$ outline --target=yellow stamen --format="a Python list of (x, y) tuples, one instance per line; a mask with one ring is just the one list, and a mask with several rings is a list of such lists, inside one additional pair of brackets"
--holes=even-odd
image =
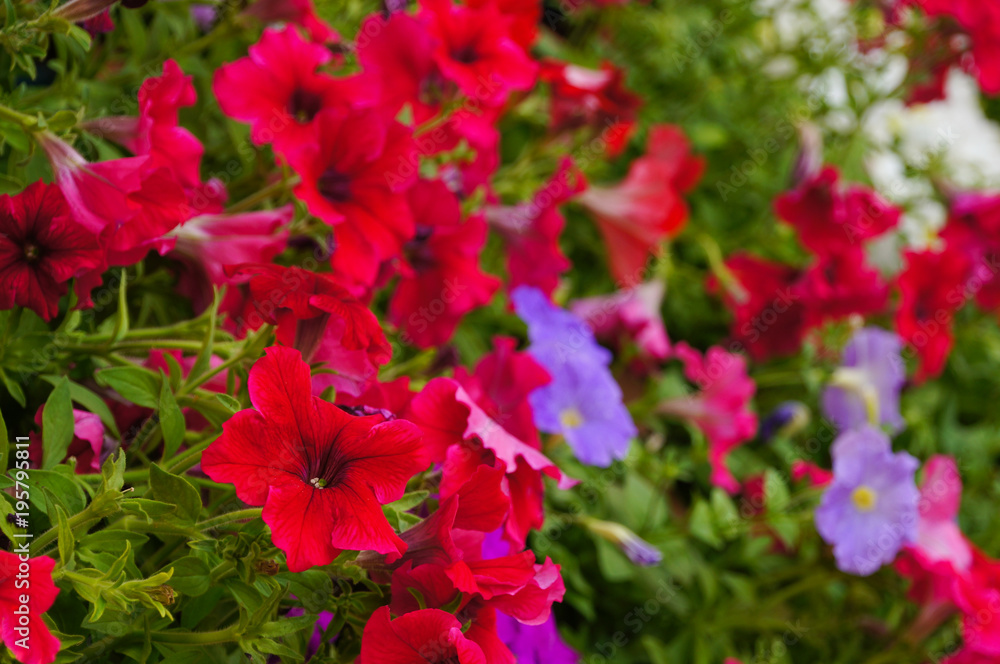
[(580, 426), (584, 423), (584, 419), (579, 410), (573, 407), (571, 407), (564, 410), (560, 413), (560, 421), (563, 427), (567, 429), (574, 429)]
[(857, 509), (863, 512), (871, 511), (875, 507), (877, 500), (877, 495), (874, 490), (867, 486), (860, 486), (854, 490), (851, 497), (853, 502)]

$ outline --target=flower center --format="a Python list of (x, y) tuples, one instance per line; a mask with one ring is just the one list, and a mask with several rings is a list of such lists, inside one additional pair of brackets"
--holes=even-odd
[(859, 511), (866, 512), (872, 511), (877, 503), (877, 494), (873, 489), (867, 486), (860, 486), (854, 490), (851, 496), (852, 501)]
[(313, 92), (297, 88), (290, 97), (287, 104), (287, 111), (294, 117), (296, 121), (302, 124), (310, 122), (319, 112), (323, 107), (323, 101), (321, 97)]
[(318, 489), (324, 489), (327, 485), (327, 481), (324, 479), (319, 477), (315, 477), (310, 480), (311, 485)]
[(339, 172), (332, 168), (328, 168), (320, 177), (317, 184), (318, 191), (323, 197), (332, 202), (338, 203), (342, 203), (350, 199), (351, 195), (350, 184), (350, 178), (346, 175)]
[(561, 412), (559, 416), (561, 424), (567, 429), (574, 429), (582, 425), (584, 421), (584, 418), (578, 409), (574, 407), (569, 407)]
[(25, 245), (23, 250), (26, 260), (30, 262), (36, 262), (40, 257), (40, 249), (36, 244), (30, 243)]

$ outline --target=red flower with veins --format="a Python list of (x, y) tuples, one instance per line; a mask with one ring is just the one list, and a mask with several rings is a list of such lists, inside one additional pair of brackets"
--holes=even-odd
[(264, 321), (277, 325), (276, 335), (279, 342), (299, 350), (307, 362), (323, 362), (332, 373), (320, 373), (313, 377), (314, 388), (319, 392), (329, 384), (352, 395), (359, 395), (376, 376), (378, 366), (387, 363), (391, 357), (391, 349), (374, 314), (329, 275), (293, 267), (259, 264), (229, 267), (230, 277), (237, 281), (248, 280), (251, 299), (261, 317), (261, 321), (240, 321), (239, 328), (258, 328)]
[(727, 258), (725, 264), (734, 281), (722, 285), (716, 277), (709, 279), (709, 289), (716, 292), (722, 290), (723, 299), (735, 315), (730, 335), (745, 345), (749, 353), (756, 359), (792, 354), (798, 350), (805, 335), (807, 314), (798, 285), (802, 273), (798, 269), (743, 253), (736, 253)]
[(646, 155), (634, 161), (625, 180), (614, 187), (591, 186), (577, 198), (593, 215), (608, 248), (611, 272), (620, 287), (631, 287), (641, 282), (650, 256), (658, 254), (662, 242), (677, 235), (685, 225), (688, 217), (688, 209), (681, 196), (695, 185), (704, 170), (704, 159), (691, 156), (689, 142), (680, 129), (669, 124), (653, 127), (649, 136)]
[(559, 276), (572, 265), (559, 247), (559, 238), (565, 225), (565, 220), (558, 207), (585, 189), (588, 184), (569, 158), (561, 160), (558, 170), (551, 180), (537, 192), (531, 202), (512, 206), (492, 206), (486, 209), (486, 220), (498, 231), (505, 241), (509, 276), (507, 287), (511, 290), (521, 285), (530, 285), (538, 288), (550, 296), (558, 284)]
[(421, 180), (408, 191), (408, 201), (417, 230), (416, 236), (404, 246), (405, 263), (400, 280), (389, 303), (389, 317), (411, 343), (423, 349), (444, 344), (452, 337), (459, 322), (470, 311), (487, 303), (499, 287), (499, 279), (482, 272), (479, 267), (479, 256), (486, 239), (487, 228), (481, 216), (473, 216), (462, 222), (459, 201), (440, 180)]
[(241, 410), (223, 425), (223, 434), (203, 453), (202, 470), (215, 481), (234, 484), (238, 497), (249, 505), (264, 505), (263, 520), (270, 526), (274, 543), (286, 553), (289, 570), (295, 572), (330, 563), (343, 549), (377, 551), (395, 560), (407, 547), (386, 521), (380, 506), (397, 500), (403, 495), (407, 481), (426, 466), (418, 428), (402, 420), (385, 421), (382, 416), (354, 417), (325, 400), (312, 396), (309, 368), (295, 349), (271, 346), (250, 371), (249, 390), (254, 410)]
[(314, 140), (316, 116), (324, 109), (358, 105), (367, 101), (363, 81), (359, 77), (335, 78), (316, 70), (332, 61), (331, 51), (322, 45), (306, 42), (295, 27), (287, 26), (280, 30), (272, 29), (265, 30), (259, 42), (249, 48), (248, 56), (222, 66), (214, 73), (213, 90), (223, 111), (231, 117), (251, 124), (251, 137), (256, 144), (273, 143), (277, 151), (287, 154)]
[(953, 341), (951, 325), (954, 313), (963, 305), (966, 299), (964, 291), (970, 268), (968, 259), (958, 251), (947, 248), (942, 252), (927, 251), (919, 252), (909, 251), (904, 254), (906, 266), (898, 278), (901, 298), (895, 321), (897, 332), (917, 353), (920, 363), (915, 379), (921, 381), (941, 373), (951, 349)]
[(805, 307), (808, 327), (816, 327), (827, 321), (842, 319), (852, 314), (867, 315), (883, 311), (887, 305), (889, 288), (877, 270), (867, 264), (863, 248), (859, 246), (844, 250), (844, 253), (822, 256), (806, 270), (798, 287)]
[(803, 245), (819, 256), (840, 255), (858, 249), (864, 241), (878, 236), (897, 225), (901, 211), (879, 197), (877, 193), (860, 185), (843, 186), (839, 182), (839, 173), (835, 167), (827, 167), (804, 181), (795, 189), (775, 198), (774, 208), (777, 216), (796, 229)]
[(434, 58), (444, 77), (455, 82), (465, 95), (489, 106), (502, 106), (511, 90), (529, 90), (535, 82), (538, 66), (510, 34), (510, 26), (494, 2), (477, 7), (453, 4), (450, 0), (421, 0), (421, 15), (428, 23), (430, 33), (435, 40)]
[[(17, 660), (26, 664), (49, 664), (55, 660), (61, 645), (59, 641), (50, 631), (42, 616), (52, 606), (59, 592), (51, 577), (56, 561), (46, 555), (28, 559), (16, 554), (0, 550), (0, 633), (3, 641)], [(28, 597), (27, 614), (20, 613), (24, 604), (21, 599), (26, 593)], [(23, 647), (26, 642), (31, 647)]]
[(332, 257), (332, 269), (360, 291), (375, 283), (380, 264), (399, 256), (405, 242), (413, 237), (415, 228), (404, 191), (415, 181), (417, 157), (409, 130), (393, 120), (386, 120), (374, 111), (346, 111), (332, 109), (323, 111), (316, 117), (317, 135), (315, 142), (304, 146), (290, 157), (290, 163), (303, 179), (295, 189), (295, 195), (305, 202), (311, 213), (335, 228), (334, 234), (337, 246)]
[(453, 614), (437, 609), (425, 609), (406, 614), (390, 621), (390, 607), (384, 606), (375, 610), (364, 628), (360, 655), (356, 664), (489, 664), (481, 648), (463, 633), (462, 624)]
[(618, 155), (626, 145), (635, 123), (637, 112), (642, 103), (641, 98), (624, 87), (624, 72), (609, 63), (604, 63), (599, 71), (563, 62), (551, 60), (542, 64), (541, 79), (550, 83), (552, 91), (551, 106), (551, 130), (556, 133), (587, 127), (608, 141), (607, 153), (612, 156)]
[(104, 256), (95, 236), (71, 217), (69, 208), (58, 186), (36, 182), (16, 196), (0, 195), (0, 309), (10, 309), (16, 305), (30, 308), (47, 322), (58, 314), (60, 298), (66, 294), (69, 280), (86, 272), (103, 266)]

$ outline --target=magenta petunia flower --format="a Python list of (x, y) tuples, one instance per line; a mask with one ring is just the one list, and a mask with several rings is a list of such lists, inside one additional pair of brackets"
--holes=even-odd
[(842, 571), (866, 577), (893, 560), (904, 545), (916, 541), (918, 532), (918, 502), (920, 498), (914, 478), (919, 462), (907, 452), (892, 453), (890, 440), (884, 433), (868, 425), (839, 435), (832, 448), (834, 481), (824, 495), (815, 515), (817, 530), (826, 542), (832, 545), (838, 566)]
[(329, 563), (344, 549), (377, 551), (391, 558), (400, 556), (407, 547), (386, 521), (380, 506), (400, 499), (411, 476), (426, 466), (418, 428), (402, 420), (387, 421), (381, 416), (353, 417), (333, 404), (312, 396), (309, 367), (296, 349), (272, 346), (249, 372), (249, 395), (256, 410), (242, 410), (225, 423), (222, 435), (203, 453), (202, 470), (215, 481), (234, 484), (238, 498), (251, 505), (264, 505), (262, 518), (270, 527), (275, 545), (286, 552), (288, 568), (294, 572)]

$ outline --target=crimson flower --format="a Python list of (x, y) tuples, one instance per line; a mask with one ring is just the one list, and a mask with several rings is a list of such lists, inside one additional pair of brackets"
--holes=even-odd
[(660, 404), (659, 411), (688, 420), (702, 430), (709, 444), (709, 461), (712, 467), (711, 482), (733, 494), (739, 492), (740, 486), (724, 462), (732, 450), (753, 438), (757, 430), (757, 417), (749, 408), (756, 389), (755, 382), (747, 375), (745, 359), (739, 355), (727, 352), (720, 347), (711, 347), (704, 355), (682, 342), (676, 345), (675, 354), (683, 362), (685, 377), (700, 387), (700, 394), (672, 399)]
[(591, 186), (577, 198), (593, 215), (608, 247), (612, 276), (623, 286), (634, 286), (641, 280), (649, 257), (658, 253), (660, 244), (665, 240), (676, 236), (686, 224), (689, 212), (681, 196), (694, 186), (704, 170), (704, 159), (691, 156), (689, 142), (680, 129), (670, 125), (659, 125), (652, 129), (649, 136), (646, 155), (634, 161), (624, 181), (612, 187)]
[(546, 185), (538, 191), (530, 202), (512, 206), (492, 206), (486, 210), (486, 219), (502, 236), (506, 244), (507, 266), (509, 275), (508, 286), (510, 290), (522, 285), (534, 286), (549, 296), (556, 289), (560, 275), (572, 265), (559, 247), (559, 239), (565, 225), (565, 220), (558, 206), (574, 197), (586, 188), (586, 181), (568, 158), (561, 161), (558, 171)]
[(462, 625), (454, 615), (438, 609), (426, 609), (415, 611), (391, 620), (389, 607), (384, 606), (375, 610), (364, 629), (358, 664), (487, 664), (487, 660), (480, 646), (463, 634)]
[(401, 329), (408, 340), (418, 347), (427, 348), (446, 343), (452, 336), (461, 319), (470, 311), (487, 303), (499, 286), (499, 280), (482, 272), (479, 267), (479, 256), (486, 240), (487, 227), (481, 216), (473, 216), (462, 222), (459, 202), (441, 180), (421, 180), (408, 191), (411, 212), (417, 228), (416, 236), (403, 247), (407, 263), (389, 305), (389, 319)]
[(360, 394), (375, 377), (378, 366), (389, 362), (391, 349), (374, 314), (329, 275), (293, 267), (261, 264), (247, 264), (228, 268), (233, 280), (249, 280), (250, 296), (260, 318), (239, 322), (238, 328), (258, 328), (264, 321), (277, 325), (277, 341), (300, 350), (306, 361), (324, 362), (333, 373), (322, 373), (314, 377), (313, 383), (319, 392), (328, 384), (354, 395)]
[(521, 91), (530, 89), (534, 83), (538, 67), (521, 46), (510, 35), (510, 26), (493, 2), (476, 6), (452, 4), (451, 0), (421, 0), (421, 16), (428, 22), (430, 34), (435, 38), (434, 58), (444, 77), (455, 82), (465, 95), (488, 106), (501, 106), (512, 89)]
[(917, 352), (920, 362), (915, 378), (919, 381), (938, 375), (943, 369), (953, 343), (951, 324), (953, 316), (965, 301), (965, 286), (970, 267), (967, 258), (958, 251), (946, 249), (940, 252), (930, 251), (917, 252), (909, 251), (904, 254), (905, 268), (898, 278), (898, 282), (901, 298), (895, 321), (897, 333)]
[(263, 520), (270, 526), (274, 543), (286, 553), (289, 570), (295, 572), (330, 563), (342, 549), (373, 550), (395, 559), (407, 548), (385, 519), (380, 506), (401, 498), (410, 477), (426, 466), (418, 428), (402, 420), (385, 421), (381, 416), (356, 417), (323, 400), (312, 396), (309, 367), (294, 348), (270, 347), (249, 373), (249, 391), (254, 410), (241, 410), (223, 425), (223, 434), (203, 453), (202, 470), (215, 481), (234, 484), (238, 498), (251, 505), (264, 505)]
[[(42, 616), (53, 604), (59, 592), (51, 577), (56, 561), (48, 556), (35, 557), (23, 561), (18, 554), (0, 551), (0, 633), (3, 641), (17, 660), (26, 664), (48, 664), (54, 661), (61, 645), (59, 641), (50, 631)], [(27, 604), (21, 600), (26, 594), (28, 598)]]
[(266, 24), (279, 23), (289, 23), (301, 27), (306, 31), (313, 42), (329, 44), (339, 43), (340, 38), (339, 34), (319, 18), (314, 8), (312, 0), (258, 0), (243, 11), (245, 15), (251, 16)]
[(795, 189), (776, 197), (774, 206), (777, 216), (796, 229), (803, 244), (818, 256), (841, 255), (856, 249), (865, 241), (878, 236), (897, 225), (901, 211), (879, 197), (877, 193), (860, 185), (843, 186), (839, 182), (839, 172), (832, 165), (807, 178)]
[(723, 298), (734, 314), (731, 336), (743, 344), (751, 355), (758, 360), (769, 357), (794, 353), (800, 347), (806, 331), (807, 314), (798, 285), (802, 272), (793, 267), (766, 260), (744, 253), (737, 253), (728, 257), (725, 264), (735, 282), (722, 284), (716, 277), (709, 280), (709, 290), (722, 291)]
[(348, 107), (364, 99), (363, 85), (358, 77), (336, 78), (316, 70), (330, 62), (333, 56), (323, 45), (306, 42), (295, 27), (287, 26), (281, 30), (271, 29), (265, 30), (259, 42), (249, 48), (249, 55), (219, 68), (213, 77), (213, 90), (223, 111), (231, 117), (251, 123), (251, 137), (256, 144), (273, 143), (277, 151), (287, 154), (312, 141), (315, 130), (315, 117), (325, 108)]
[(865, 315), (881, 312), (887, 304), (889, 288), (877, 270), (867, 264), (862, 247), (854, 247), (841, 253), (822, 256), (806, 270), (798, 287), (806, 311), (808, 327), (816, 327), (829, 320), (842, 319), (852, 314)]
[(642, 103), (642, 99), (624, 87), (624, 71), (608, 63), (604, 63), (599, 71), (560, 61), (546, 61), (542, 65), (541, 78), (550, 84), (552, 91), (551, 108), (551, 130), (556, 133), (587, 127), (594, 133), (602, 136), (608, 141), (607, 153), (613, 156), (619, 154), (626, 145), (635, 123), (637, 112)]
[(534, 0), (469, 0), (466, 4), (474, 8), (480, 8), (489, 4), (494, 4), (507, 24), (508, 31), (512, 39), (527, 51), (534, 43), (537, 36), (539, 21), (542, 15), (542, 4)]
[(317, 139), (290, 156), (290, 163), (303, 179), (294, 191), (312, 213), (335, 228), (334, 234), (337, 245), (332, 258), (333, 270), (353, 284), (367, 288), (375, 282), (380, 264), (400, 255), (404, 243), (414, 236), (414, 226), (404, 192), (415, 180), (417, 160), (409, 130), (393, 120), (387, 120), (374, 111), (350, 111), (327, 109), (316, 117)]
[(67, 293), (66, 281), (103, 265), (104, 257), (96, 237), (71, 217), (66, 201), (57, 186), (36, 182), (16, 196), (0, 195), (0, 301), (0, 309), (9, 309), (16, 305), (30, 308), (47, 321), (58, 315), (60, 298)]

